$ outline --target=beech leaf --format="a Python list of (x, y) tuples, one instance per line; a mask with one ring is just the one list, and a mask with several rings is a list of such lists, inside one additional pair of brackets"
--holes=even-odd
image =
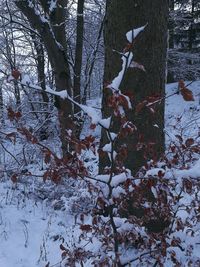
[(187, 101), (194, 101), (194, 99), (192, 91), (185, 87), (185, 84), (183, 80), (180, 80), (179, 83), (179, 90), (181, 94), (182, 95), (184, 100)]

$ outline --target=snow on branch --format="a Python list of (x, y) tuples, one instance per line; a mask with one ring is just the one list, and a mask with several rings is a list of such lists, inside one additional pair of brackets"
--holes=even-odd
[(52, 88), (47, 87), (46, 91), (45, 89), (46, 93), (48, 93), (61, 97), (62, 99), (66, 99), (70, 97), (69, 96), (67, 92), (67, 90), (63, 90), (58, 92), (54, 90), (50, 89)]
[(129, 31), (129, 32), (126, 33), (126, 37), (130, 44), (131, 43), (132, 43), (139, 33), (143, 31), (148, 24), (147, 24), (143, 26)]
[[(109, 88), (113, 90), (113, 91), (117, 91), (119, 94), (125, 96), (121, 93), (120, 88), (120, 86), (125, 74), (126, 70), (130, 67), (138, 67), (138, 65), (140, 69), (145, 70), (143, 66), (133, 61), (133, 54), (131, 51), (126, 51), (128, 52), (123, 53), (121, 58), (122, 60), (122, 68), (121, 70), (116, 77), (112, 80), (111, 84), (107, 86)], [(132, 45), (134, 40), (137, 36), (138, 34), (144, 30), (147, 25), (148, 24), (136, 29), (134, 29), (126, 33), (126, 37), (129, 43)], [(128, 102), (128, 107), (131, 108), (132, 108), (129, 98), (126, 95), (126, 98)], [(132, 61), (133, 62), (135, 63), (133, 65)]]
[(52, 12), (56, 9), (57, 5), (57, 0), (51, 0), (50, 2), (49, 11)]
[(146, 172), (144, 178), (146, 178), (158, 176), (161, 174), (165, 179), (173, 179), (175, 176), (176, 180), (180, 181), (183, 179), (190, 178), (195, 179), (199, 179), (200, 175), (200, 159), (198, 159), (190, 168), (186, 169), (166, 169), (166, 170), (162, 168), (152, 168)]
[(119, 90), (119, 88), (121, 84), (123, 78), (127, 68), (129, 67), (132, 61), (133, 57), (133, 53), (132, 52), (128, 52), (126, 53), (121, 57), (122, 61), (122, 68), (120, 72), (119, 71), (118, 76), (115, 77), (112, 82), (108, 87), (115, 90)]
[(95, 109), (91, 107), (89, 107), (86, 105), (81, 105), (76, 102), (72, 102), (75, 103), (82, 109), (82, 111), (90, 117), (92, 121), (92, 124), (96, 124), (94, 125), (100, 124), (101, 118), (101, 116), (97, 113)]
[[(98, 125), (96, 124), (98, 124), (104, 128), (109, 128), (110, 120), (112, 119), (102, 120), (100, 115), (98, 113), (95, 108), (80, 104), (72, 99), (69, 95), (67, 91), (68, 90), (65, 90), (57, 91), (47, 86), (45, 92), (59, 97), (63, 99), (67, 99), (75, 105), (81, 108), (81, 110), (91, 118), (92, 124)], [(23, 86), (26, 86), (32, 89), (42, 92), (43, 90), (40, 86), (36, 85), (33, 84), (30, 79), (28, 75), (24, 75), (23, 80), (22, 78), (21, 82), (17, 81)], [(12, 80), (14, 79), (13, 77)]]
[(165, 177), (168, 178), (176, 177), (176, 179), (181, 181), (182, 179), (186, 178), (199, 179), (200, 175), (200, 159), (198, 159), (193, 166), (192, 165), (189, 169), (179, 170), (174, 169), (174, 170), (170, 172), (169, 170), (166, 174), (165, 172)]
[(107, 117), (109, 118), (103, 119), (99, 121), (100, 123), (105, 129), (109, 129), (111, 124), (111, 117)]

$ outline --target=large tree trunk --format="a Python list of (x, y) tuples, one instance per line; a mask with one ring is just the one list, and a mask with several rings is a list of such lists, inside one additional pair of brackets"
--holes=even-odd
[[(104, 79), (106, 83), (112, 81), (117, 75), (121, 68), (121, 59), (118, 53), (113, 52), (113, 49), (121, 52), (127, 43), (125, 33), (132, 29), (140, 27), (148, 23), (143, 33), (138, 36), (133, 46), (134, 60), (144, 65), (146, 72), (136, 68), (129, 68), (126, 73), (120, 88), (123, 93), (131, 92), (134, 96), (133, 105), (133, 110), (126, 114), (129, 121), (132, 121), (137, 127), (137, 133), (133, 136), (120, 141), (118, 144), (126, 143), (128, 151), (128, 156), (125, 162), (125, 166), (130, 169), (134, 174), (148, 159), (152, 158), (156, 159), (160, 157), (164, 151), (165, 146), (164, 133), (164, 103), (158, 105), (156, 112), (153, 116), (148, 110), (144, 110), (140, 113), (136, 114), (135, 109), (136, 105), (142, 101), (148, 96), (155, 95), (164, 95), (165, 91), (166, 62), (167, 40), (168, 6), (168, 0), (114, 0), (108, 2), (107, 13), (105, 24), (104, 38), (105, 42), (105, 68)], [(110, 93), (109, 89), (104, 88), (103, 94), (102, 109), (103, 117), (107, 117), (111, 115), (112, 111), (108, 106), (107, 100)], [(100, 156), (100, 172), (103, 172), (104, 167), (108, 164), (108, 159)], [(107, 141), (107, 137), (104, 130), (102, 132), (101, 143), (101, 148)], [(113, 127), (112, 125), (113, 130), (117, 132), (119, 128), (115, 118)], [(139, 151), (138, 145), (143, 143)]]
[[(37, 3), (49, 17), (49, 21), (45, 21), (38, 13), (38, 7), (33, 3), (29, 3), (32, 1), (24, 0), (15, 1), (16, 6), (21, 10), (28, 20), (33, 29), (36, 29), (42, 39), (48, 55), (55, 77), (55, 83), (57, 91), (66, 90), (70, 96), (72, 95), (71, 90), (71, 82), (70, 71), (67, 54), (67, 47), (65, 29), (65, 22), (66, 14), (67, 0), (58, 0), (56, 8), (52, 10), (49, 9), (50, 2), (43, 0), (38, 0)], [(61, 137), (63, 154), (66, 155), (68, 152), (68, 142), (66, 138), (66, 129), (73, 129), (72, 112), (72, 104), (69, 100), (64, 100), (58, 97), (56, 101), (59, 114), (59, 119), (61, 131)]]

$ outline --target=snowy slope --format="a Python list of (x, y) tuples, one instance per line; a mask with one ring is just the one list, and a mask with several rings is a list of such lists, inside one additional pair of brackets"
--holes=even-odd
[(67, 216), (64, 212), (56, 212), (51, 208), (49, 208), (46, 202), (39, 202), (28, 198), (28, 195), (24, 194), (24, 196), (17, 191), (10, 182), (0, 184), (0, 263), (0, 267), (30, 267), (39, 266), (43, 267), (49, 261), (54, 264), (60, 261), (60, 248), (59, 250), (60, 239), (56, 242), (53, 241), (54, 237), (59, 234), (66, 235), (65, 222), (66, 220), (68, 223), (68, 228), (70, 225), (71, 217)]
[[(200, 112), (199, 114), (200, 108), (200, 80), (192, 83), (188, 82), (185, 82), (186, 86), (192, 91), (195, 101), (186, 102), (180, 94), (175, 95), (166, 99), (165, 118), (165, 124), (166, 136), (167, 142), (171, 140), (176, 140), (175, 134), (180, 134), (187, 138), (192, 137), (196, 138), (198, 135), (200, 127)], [(178, 90), (178, 86), (176, 82), (172, 84), (167, 85), (166, 91), (167, 95), (170, 95)], [(187, 84), (190, 84), (188, 87)]]
[[(0, 184), (0, 267), (44, 267), (49, 261), (51, 266), (57, 267), (61, 261), (60, 250), (59, 246), (63, 241), (61, 237), (64, 237), (66, 242), (73, 247), (73, 242), (76, 242), (78, 228), (74, 228), (74, 218), (68, 208), (67, 200), (63, 198), (65, 205), (65, 209), (55, 209), (54, 203), (43, 200), (36, 200), (28, 194), (29, 188), (15, 188), (11, 181), (2, 181)], [(166, 122), (165, 130), (168, 144), (172, 141), (177, 141), (176, 134), (182, 134), (185, 138), (198, 136), (200, 124), (200, 116), (199, 112), (200, 108), (199, 101), (200, 85), (200, 81), (191, 84), (189, 87), (192, 90), (195, 97), (195, 102), (185, 102), (181, 95), (176, 95), (167, 99), (166, 104), (166, 110), (165, 114)], [(169, 84), (166, 90), (167, 94), (171, 94), (177, 90), (177, 84)], [(80, 192), (80, 194), (85, 194), (85, 192)]]

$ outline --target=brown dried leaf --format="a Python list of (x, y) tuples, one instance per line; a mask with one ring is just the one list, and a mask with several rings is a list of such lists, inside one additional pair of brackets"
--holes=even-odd
[(60, 249), (64, 251), (68, 251), (67, 250), (62, 243), (61, 245), (60, 243)]
[(143, 101), (141, 102), (136, 105), (136, 110), (135, 108), (136, 113), (140, 113), (141, 111), (148, 103), (147, 101)]
[(16, 133), (15, 132), (11, 132), (11, 133), (6, 134), (6, 139), (8, 139), (10, 141), (14, 144), (16, 143)]
[(91, 232), (92, 230), (92, 229), (91, 225), (81, 225), (80, 228), (82, 231)]
[(185, 145), (188, 147), (194, 144), (194, 139), (192, 138), (190, 138), (186, 140)]
[(181, 94), (182, 95), (184, 100), (187, 101), (194, 101), (194, 99), (192, 91), (185, 87), (185, 84), (183, 80), (180, 80), (179, 83), (179, 90)]
[(15, 69), (12, 71), (12, 75), (17, 81), (18, 79), (21, 75), (20, 71), (16, 69)]
[(13, 174), (11, 177), (11, 181), (14, 183), (17, 183), (18, 179), (17, 178), (17, 174)]

